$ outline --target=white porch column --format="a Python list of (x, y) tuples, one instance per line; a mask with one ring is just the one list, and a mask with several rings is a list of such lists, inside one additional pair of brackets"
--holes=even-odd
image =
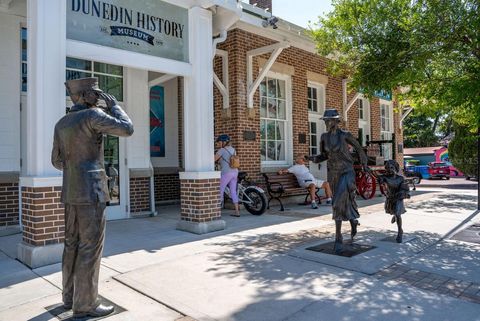
[(61, 184), (61, 173), (51, 165), (51, 154), (54, 128), (55, 124), (65, 113), (65, 90), (64, 83), (65, 79), (66, 39), (66, 0), (27, 0), (27, 75), (28, 79), (27, 88), (27, 102), (25, 130), (26, 136), (26, 157), (20, 183), (22, 190), (22, 206), (23, 240), (18, 247), (18, 258), (23, 262), (32, 267), (55, 263), (61, 260), (64, 234), (63, 230), (64, 214), (63, 206), (59, 202)]
[(60, 172), (51, 165), (50, 156), (53, 140), (53, 133), (55, 124), (65, 113), (65, 89), (64, 84), (65, 78), (66, 42), (66, 2), (62, 0), (27, 0), (27, 68), (27, 75), (28, 79), (27, 88), (27, 106), (26, 115), (27, 141), (25, 168), (25, 176), (60, 176)]
[(219, 183), (220, 173), (214, 170), (214, 119), (213, 96), (213, 62), (212, 39), (212, 12), (198, 7), (194, 7), (189, 10), (189, 54), (192, 67), (192, 76), (184, 78), (184, 142), (185, 172), (180, 173), (181, 189), (181, 220), (176, 228), (199, 234), (225, 229), (225, 222), (221, 219), (221, 214), (219, 198)]
[(148, 71), (140, 69), (130, 68), (126, 68), (124, 73), (126, 82), (125, 86), (126, 90), (125, 100), (126, 110), (134, 125), (134, 133), (131, 138), (126, 139), (127, 148), (126, 152), (127, 162), (127, 178), (129, 182), (129, 203), (130, 215), (133, 217), (151, 215), (155, 212), (153, 194), (154, 194), (152, 181), (153, 179), (153, 171), (150, 160), (150, 143), (149, 102)]

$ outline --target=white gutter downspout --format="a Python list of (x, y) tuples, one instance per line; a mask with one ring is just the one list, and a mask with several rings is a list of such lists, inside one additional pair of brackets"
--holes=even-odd
[(227, 30), (225, 29), (223, 29), (218, 37), (214, 37), (213, 42), (212, 49), (213, 57), (214, 57), (216, 52), (216, 48), (217, 44), (221, 43), (225, 41), (227, 37)]

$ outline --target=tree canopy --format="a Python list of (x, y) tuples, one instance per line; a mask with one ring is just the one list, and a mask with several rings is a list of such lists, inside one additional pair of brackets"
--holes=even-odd
[(427, 114), (432, 113), (432, 118), (439, 113), (452, 115), (455, 122), (469, 128), (471, 132), (476, 132), (480, 119), (480, 27), (479, 0), (333, 0), (334, 10), (311, 28), (310, 32), (316, 42), (319, 53), (326, 56), (334, 57), (330, 67), (331, 71), (351, 79), (351, 88), (361, 88), (367, 94), (372, 95), (376, 90), (393, 89), (399, 102), (404, 105), (409, 105), (421, 110)]

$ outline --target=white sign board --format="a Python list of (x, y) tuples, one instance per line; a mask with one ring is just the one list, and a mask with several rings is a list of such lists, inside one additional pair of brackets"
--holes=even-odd
[(188, 10), (159, 0), (67, 0), (67, 39), (81, 41), (166, 58), (181, 61), (188, 62)]

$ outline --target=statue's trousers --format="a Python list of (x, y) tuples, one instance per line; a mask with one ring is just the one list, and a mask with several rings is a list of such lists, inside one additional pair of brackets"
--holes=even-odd
[(74, 204), (65, 204), (65, 235), (64, 250), (62, 262), (63, 282), (63, 303), (73, 303), (73, 310), (75, 313), (86, 312), (96, 308), (98, 304), (96, 301), (98, 293), (98, 283), (99, 271), (103, 249), (105, 232), (105, 218), (104, 211), (107, 204), (104, 203), (82, 205)]

